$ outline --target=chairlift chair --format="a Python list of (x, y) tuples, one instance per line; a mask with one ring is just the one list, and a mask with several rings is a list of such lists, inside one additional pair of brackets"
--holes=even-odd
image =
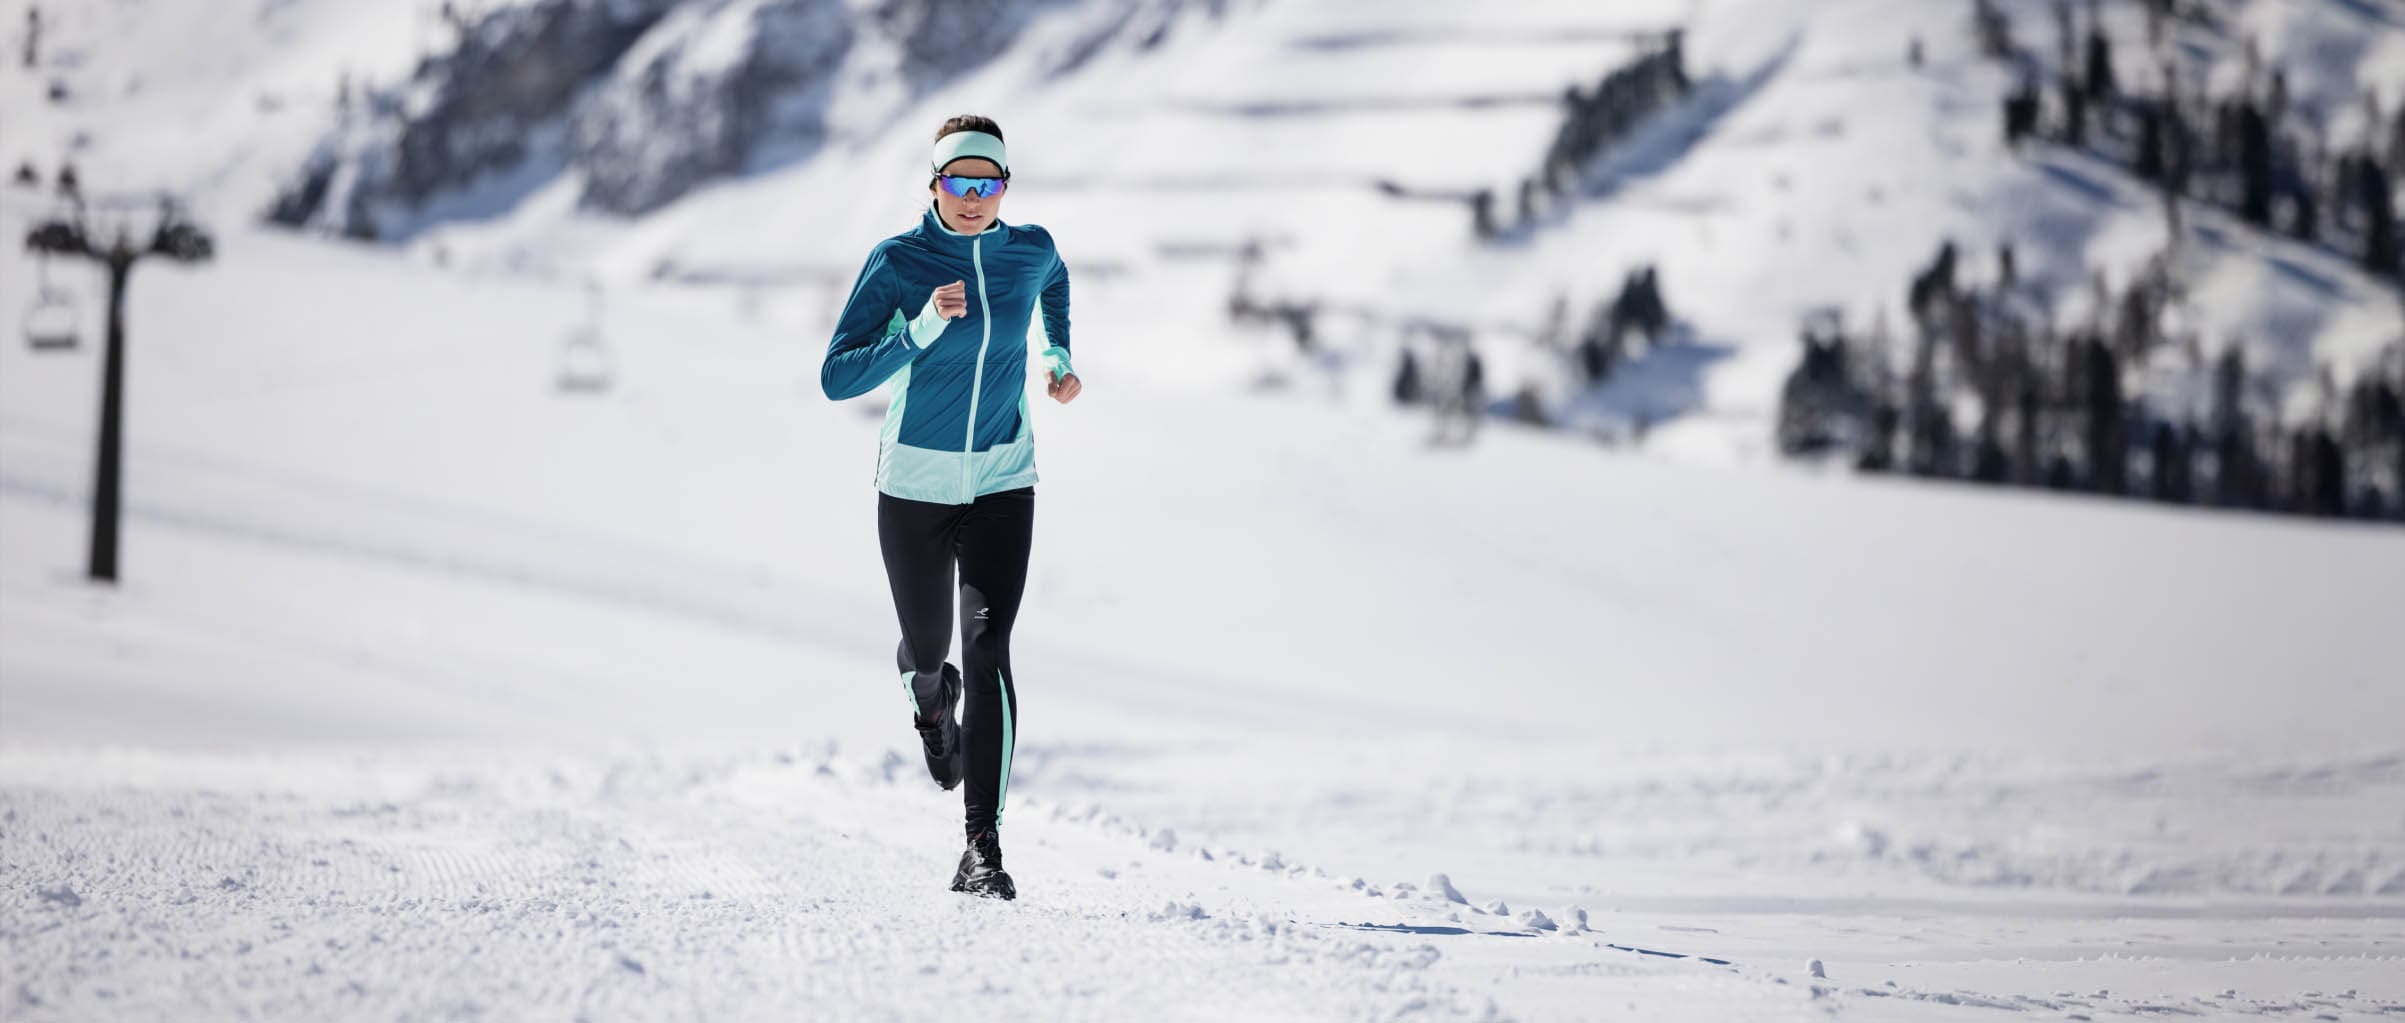
[(48, 281), (45, 259), (37, 264), (38, 281), (34, 300), (25, 313), (22, 324), (25, 341), (31, 350), (43, 352), (61, 352), (74, 350), (80, 346), (80, 318), (71, 292), (53, 285)]
[(564, 334), (556, 385), (560, 392), (574, 394), (600, 393), (609, 389), (613, 381), (613, 361), (601, 331), (603, 293), (598, 281), (588, 280), (585, 285), (587, 304), (586, 319)]
[(573, 328), (564, 336), (556, 382), (557, 387), (562, 393), (581, 394), (600, 393), (608, 390), (613, 382), (613, 363), (598, 328), (589, 323)]

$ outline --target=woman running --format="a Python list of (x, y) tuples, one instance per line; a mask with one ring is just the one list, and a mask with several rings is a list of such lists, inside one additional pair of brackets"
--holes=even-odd
[[(1025, 388), (1030, 317), (1042, 315), (1048, 395), (1066, 405), (1082, 391), (1069, 362), (1069, 278), (1049, 233), (1040, 227), (1003, 224), (997, 217), (1010, 176), (1001, 127), (984, 116), (952, 117), (938, 130), (931, 158), (930, 204), (915, 228), (882, 241), (869, 254), (833, 335), (822, 369), (822, 386), (829, 399), (844, 400), (887, 384), (891, 398), (882, 429), (876, 475), (880, 545), (901, 631), (898, 666), (933, 779), (946, 790), (965, 782), (967, 845), (951, 890), (1008, 900), (1016, 887), (1003, 867), (997, 832), (1011, 765), (1018, 701), (1008, 647), (1028, 569), (1036, 475)], [(946, 663), (956, 569), (963, 668)]]

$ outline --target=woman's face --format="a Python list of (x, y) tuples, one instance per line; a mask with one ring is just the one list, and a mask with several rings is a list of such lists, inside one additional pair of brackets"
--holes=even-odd
[[(1005, 192), (990, 195), (955, 196), (945, 189), (939, 180), (929, 186), (942, 222), (954, 231), (966, 234), (974, 234), (987, 230), (997, 217)], [(959, 177), (999, 178), (1002, 170), (989, 159), (970, 157), (952, 161), (944, 170), (944, 174)]]

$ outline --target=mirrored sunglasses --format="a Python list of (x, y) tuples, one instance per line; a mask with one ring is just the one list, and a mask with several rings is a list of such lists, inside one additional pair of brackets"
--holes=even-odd
[(996, 177), (968, 177), (942, 174), (938, 180), (945, 191), (956, 197), (990, 197), (1001, 193), (1007, 185), (1007, 179)]

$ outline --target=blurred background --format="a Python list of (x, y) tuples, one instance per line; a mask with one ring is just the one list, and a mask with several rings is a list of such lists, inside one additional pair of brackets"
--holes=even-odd
[[(892, 1018), (972, 1003), (1005, 1017), (1688, 1017), (2389, 1017), (2405, 1003), (2405, 426), (2405, 3), (2353, 0), (14, 0), (0, 15), (0, 497), (0, 1017)], [(869, 247), (917, 223), (934, 129), (963, 112), (1002, 123), (1014, 173), (1000, 218), (1050, 229), (1072, 275), (1079, 403), (1034, 402), (1042, 512), (1016, 654), (1025, 705), (1007, 811), (1023, 901), (1004, 914), (941, 900), (958, 807), (921, 778), (890, 670), (895, 628), (875, 542), (872, 478), (883, 395), (827, 403), (814, 372)]]

